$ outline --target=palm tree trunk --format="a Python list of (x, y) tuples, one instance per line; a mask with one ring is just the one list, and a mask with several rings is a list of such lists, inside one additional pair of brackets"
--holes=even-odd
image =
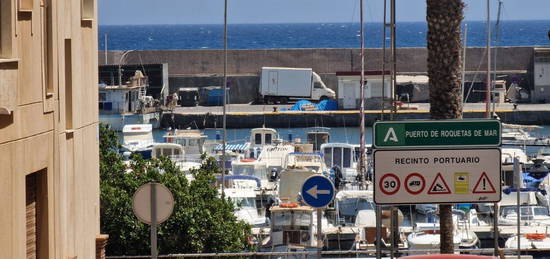
[[(427, 37), (428, 59), (428, 69), (430, 96), (430, 113), (432, 119), (451, 119), (462, 118), (461, 81), (461, 41), (460, 26), (463, 19), (463, 10), (465, 5), (462, 0), (427, 0), (427, 13), (428, 33)], [(440, 253), (454, 253), (453, 238), (452, 205), (439, 205), (440, 217)]]

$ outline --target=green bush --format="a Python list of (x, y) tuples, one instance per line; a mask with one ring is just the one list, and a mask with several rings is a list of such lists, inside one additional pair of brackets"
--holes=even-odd
[(172, 192), (175, 202), (174, 210), (170, 218), (158, 227), (159, 254), (184, 253), (235, 252), (248, 250), (252, 248), (247, 241), (250, 234), (250, 226), (243, 222), (237, 220), (233, 213), (234, 206), (230, 201), (219, 198), (218, 191), (214, 186), (215, 174), (220, 171), (213, 158), (206, 158), (201, 168), (192, 171), (195, 181), (189, 182), (186, 177), (173, 162), (166, 158), (145, 160), (138, 156), (133, 156), (128, 166), (124, 164), (121, 156), (116, 151), (118, 144), (117, 135), (102, 125), (100, 129), (101, 219), (101, 232), (109, 235), (107, 250), (107, 255), (146, 255), (150, 253), (150, 226), (139, 221), (133, 213), (132, 206), (132, 196), (141, 185), (151, 182), (163, 183)]

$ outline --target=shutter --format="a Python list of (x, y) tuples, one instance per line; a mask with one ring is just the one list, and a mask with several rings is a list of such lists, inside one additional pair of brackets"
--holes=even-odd
[(36, 199), (37, 197), (36, 193), (37, 189), (36, 182), (36, 174), (33, 174), (26, 176), (26, 240), (26, 259), (37, 259), (37, 221), (36, 217), (37, 213)]

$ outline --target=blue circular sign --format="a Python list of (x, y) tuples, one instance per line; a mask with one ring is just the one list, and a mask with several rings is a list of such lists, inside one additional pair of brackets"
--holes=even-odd
[(323, 176), (317, 175), (308, 177), (301, 188), (301, 194), (304, 202), (311, 207), (320, 208), (327, 206), (333, 199), (335, 195), (335, 189), (333, 183), (327, 178)]

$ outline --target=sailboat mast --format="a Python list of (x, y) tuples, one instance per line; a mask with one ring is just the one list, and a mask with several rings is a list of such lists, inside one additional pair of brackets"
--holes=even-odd
[(360, 83), (360, 153), (359, 170), (358, 174), (363, 178), (363, 184), (366, 180), (365, 169), (365, 119), (364, 108), (365, 110), (364, 95), (364, 82), (365, 84), (364, 65), (365, 60), (364, 57), (364, 19), (363, 4), (363, 0), (360, 0), (360, 52), (361, 60)]
[(486, 98), (485, 103), (486, 101), (486, 112), (485, 116), (486, 118), (490, 118), (491, 117), (490, 112), (490, 105), (492, 92), (491, 81), (491, 36), (490, 13), (490, 0), (486, 0), (487, 21), (486, 29), (487, 27), (486, 45), (487, 43), (486, 49), (487, 47), (487, 64), (486, 87)]
[[(500, 28), (501, 8), (503, 3), (499, 0), (498, 3), (499, 3), (497, 11), (497, 17), (495, 25), (495, 48), (498, 43), (499, 43), (500, 37)], [(497, 74), (497, 52), (497, 48), (494, 49), (493, 60), (493, 72), (492, 70), (493, 78), (493, 82), (496, 82)], [(494, 114), (496, 111), (496, 102), (497, 101), (493, 100), (492, 105), (492, 110)], [(500, 97), (498, 98), (504, 98), (502, 97), (498, 96)]]
[(466, 57), (467, 43), (467, 39), (468, 25), (466, 24), (464, 24), (463, 41), (463, 45), (462, 64), (462, 80), (461, 95), (462, 109), (464, 109), (464, 107), (466, 100), (464, 99), (465, 85), (465, 81), (466, 61)]
[(227, 140), (226, 119), (226, 112), (227, 90), (227, 32), (227, 11), (228, 1), (226, 0), (224, 2), (224, 37), (223, 35), (224, 41), (224, 58), (223, 81), (223, 87), (222, 85), (223, 93), (223, 134), (222, 157), (222, 163), (221, 186), (222, 198), (225, 198), (224, 187), (225, 187), (224, 176), (226, 172), (226, 167), (225, 163), (226, 159), (226, 144)]

